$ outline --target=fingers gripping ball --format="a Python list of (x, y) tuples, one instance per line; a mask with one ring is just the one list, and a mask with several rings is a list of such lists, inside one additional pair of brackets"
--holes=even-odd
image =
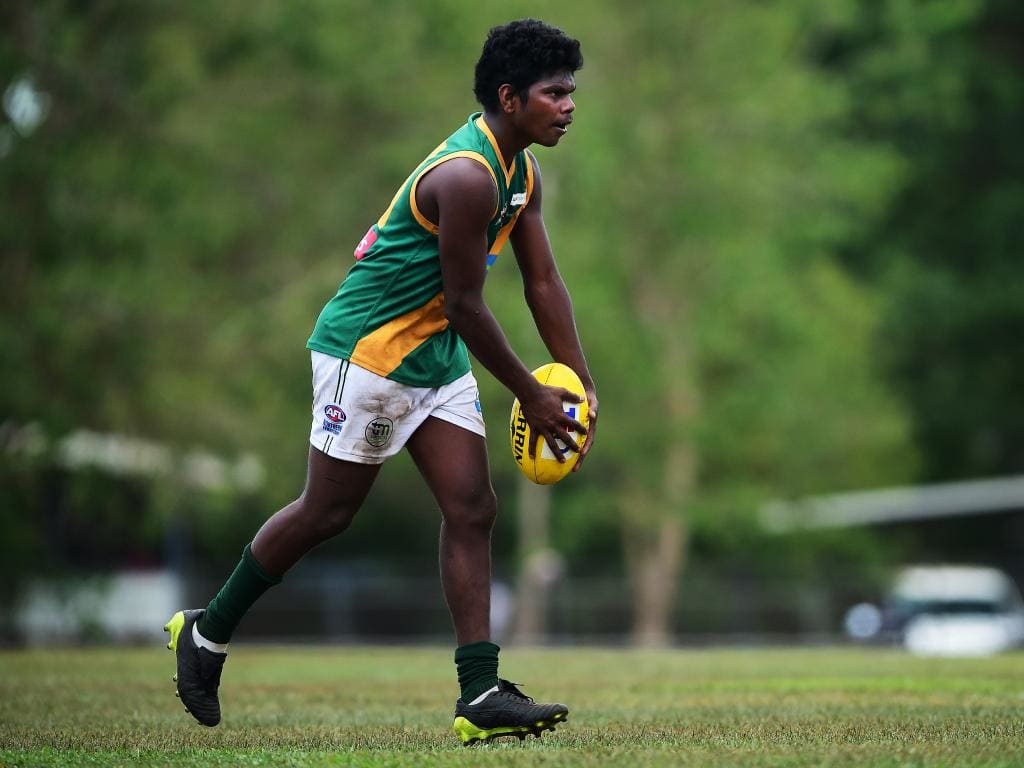
[[(559, 441), (558, 444), (566, 460), (560, 463), (545, 440), (540, 439), (533, 459), (529, 454), (529, 446), (534, 439), (531, 429), (522, 412), (520, 403), (517, 398), (513, 404), (510, 419), (510, 435), (512, 454), (517, 465), (527, 478), (535, 483), (545, 485), (553, 484), (564, 478), (572, 470), (580, 455)], [(548, 363), (532, 372), (535, 378), (544, 385), (566, 388), (584, 399), (579, 403), (563, 401), (563, 410), (572, 418), (589, 428), (588, 405), (584, 388), (580, 379), (572, 369), (562, 363)], [(578, 446), (582, 446), (586, 436), (573, 431), (569, 434), (574, 438)]]

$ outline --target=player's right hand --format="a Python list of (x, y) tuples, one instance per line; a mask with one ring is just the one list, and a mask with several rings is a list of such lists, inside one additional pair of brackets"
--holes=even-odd
[(565, 455), (558, 445), (558, 441), (571, 450), (578, 452), (580, 447), (569, 433), (573, 431), (586, 436), (587, 430), (583, 424), (568, 415), (563, 409), (563, 402), (582, 403), (584, 399), (568, 389), (543, 385), (539, 383), (524, 397), (519, 397), (523, 415), (530, 427), (534, 438), (528, 447), (529, 457), (536, 458), (536, 445), (541, 439), (545, 440), (559, 463), (564, 463)]

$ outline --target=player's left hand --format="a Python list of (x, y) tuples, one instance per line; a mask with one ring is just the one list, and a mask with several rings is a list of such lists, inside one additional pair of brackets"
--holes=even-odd
[(598, 401), (595, 389), (591, 388), (586, 390), (586, 394), (588, 405), (588, 427), (585, 441), (579, 451), (579, 457), (571, 472), (575, 472), (579, 471), (593, 443), (596, 432), (596, 424), (598, 416)]

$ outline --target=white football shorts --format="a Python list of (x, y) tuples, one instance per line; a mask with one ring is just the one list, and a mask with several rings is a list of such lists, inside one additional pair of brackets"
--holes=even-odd
[(380, 376), (342, 359), (312, 350), (313, 405), (310, 444), (331, 457), (359, 463), (378, 464), (399, 452), (419, 426), (431, 415), (482, 436), (485, 432), (477, 382), (471, 372), (448, 384), (437, 388), (408, 386)]

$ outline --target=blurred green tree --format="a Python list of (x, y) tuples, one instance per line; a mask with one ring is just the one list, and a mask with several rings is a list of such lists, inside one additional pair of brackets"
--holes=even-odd
[(1024, 6), (1005, 0), (959, 0), (941, 3), (878, 0), (859, 5), (850, 25), (834, 31), (820, 50), (823, 64), (849, 82), (855, 104), (845, 124), (847, 133), (860, 140), (889, 143), (901, 156), (907, 171), (884, 217), (845, 248), (847, 261), (857, 272), (883, 288), (886, 296), (877, 345), (912, 414), (917, 443), (924, 460), (921, 479), (934, 481), (1024, 472), (1024, 370), (1021, 341), (1024, 336), (1024, 280), (1020, 257), (1024, 242), (1024, 146), (1019, 138), (1024, 120), (1024, 61), (1019, 50), (1024, 29)]

